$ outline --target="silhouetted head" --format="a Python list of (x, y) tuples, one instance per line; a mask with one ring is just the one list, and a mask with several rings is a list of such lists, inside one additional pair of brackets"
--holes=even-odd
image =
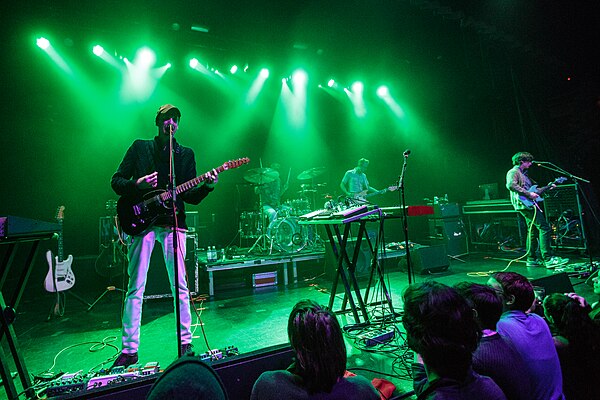
[(407, 287), (403, 293), (404, 309), (403, 324), (407, 334), (407, 342), (410, 348), (422, 356), (425, 365), (442, 377), (463, 381), (472, 362), (472, 353), (476, 349), (480, 335), (480, 331), (474, 316), (474, 312), (465, 298), (454, 288), (433, 281), (414, 284)]
[(288, 320), (288, 335), (290, 343), (296, 354), (296, 363), (294, 372), (301, 376), (309, 393), (330, 392), (334, 384), (343, 376), (346, 369), (347, 355), (342, 331), (334, 313), (325, 307), (311, 300), (302, 300), (294, 306)]

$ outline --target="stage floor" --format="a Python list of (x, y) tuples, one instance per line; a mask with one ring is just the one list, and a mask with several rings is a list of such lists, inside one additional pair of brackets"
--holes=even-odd
[[(205, 353), (209, 348), (222, 350), (232, 346), (245, 353), (287, 342), (286, 324), (290, 310), (299, 299), (308, 298), (324, 304), (329, 302), (332, 283), (323, 272), (323, 260), (314, 259), (315, 266), (303, 264), (299, 266), (298, 280), (258, 289), (247, 285), (239, 287), (219, 289), (216, 297), (196, 296), (195, 304), (199, 317), (194, 318), (194, 349), (196, 353)], [(47, 319), (49, 306), (55, 296), (47, 293), (42, 299), (24, 295), (14, 326), (25, 362), (31, 374), (36, 375), (49, 370), (55, 373), (97, 370), (111, 365), (111, 359), (119, 352), (122, 300), (121, 292), (115, 291), (108, 294), (88, 313), (84, 304), (67, 295), (64, 316)], [(404, 337), (396, 332), (395, 342), (383, 347), (365, 347), (365, 340), (354, 332), (346, 338), (349, 358), (348, 368), (369, 378), (380, 377), (392, 381), (397, 387), (397, 394), (412, 390), (412, 383), (406, 369), (413, 355), (404, 347)], [(141, 363), (156, 361), (165, 369), (177, 356), (175, 321), (170, 298), (147, 299), (144, 304), (139, 355)], [(486, 283), (489, 272), (505, 269), (508, 261), (521, 255), (514, 252), (474, 253), (450, 260), (448, 270), (437, 274), (416, 275), (416, 282), (431, 279), (451, 285), (464, 280)], [(392, 305), (398, 313), (402, 310), (401, 293), (408, 283), (407, 274), (398, 269), (398, 258), (389, 258), (385, 263), (385, 281), (391, 295)], [(524, 262), (515, 262), (508, 269), (535, 279), (554, 275), (558, 272), (542, 268), (526, 268)], [(585, 278), (571, 277), (575, 292), (591, 298), (592, 288), (584, 283)], [(372, 305), (367, 307), (371, 319), (379, 321), (382, 312), (390, 315), (388, 310), (382, 310), (380, 306)], [(352, 313), (338, 314), (342, 326), (355, 323)], [(368, 300), (370, 304), (383, 299), (380, 286), (370, 289), (376, 295)], [(587, 260), (572, 254), (562, 254), (571, 258), (570, 268)], [(333, 310), (341, 309), (343, 290), (339, 287)], [(383, 329), (401, 328), (400, 317), (388, 324)], [(0, 389), (0, 399), (6, 398), (4, 387)], [(84, 297), (92, 299), (97, 293), (86, 293)], [(366, 287), (366, 279), (361, 279), (362, 287)], [(20, 387), (17, 377), (14, 382)]]

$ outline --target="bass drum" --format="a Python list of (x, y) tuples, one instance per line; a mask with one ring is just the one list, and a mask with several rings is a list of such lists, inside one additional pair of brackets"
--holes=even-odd
[(298, 223), (298, 218), (294, 217), (287, 217), (285, 218), (278, 218), (272, 221), (269, 226), (267, 232), (267, 237), (271, 240), (273, 248), (288, 253), (296, 252), (301, 250), (305, 247), (306, 243), (301, 227)]

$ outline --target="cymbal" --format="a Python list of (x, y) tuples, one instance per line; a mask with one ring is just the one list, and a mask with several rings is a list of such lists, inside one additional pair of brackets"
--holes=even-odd
[(314, 189), (304, 189), (296, 192), (300, 194), (312, 192), (316, 192), (316, 190)]
[(244, 175), (244, 179), (249, 182), (260, 185), (266, 183), (272, 182), (277, 179), (279, 175), (277, 171), (273, 169), (269, 168), (255, 168), (247, 171)]
[(297, 179), (302, 180), (311, 179), (320, 175), (324, 173), (326, 169), (325, 167), (315, 167), (304, 171), (297, 176)]

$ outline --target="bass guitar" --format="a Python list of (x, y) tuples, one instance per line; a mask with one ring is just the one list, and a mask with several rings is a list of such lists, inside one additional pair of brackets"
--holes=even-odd
[(566, 181), (568, 179), (565, 177), (560, 177), (549, 183), (545, 186), (538, 189), (538, 185), (532, 185), (527, 191), (531, 193), (536, 193), (540, 196), (535, 199), (531, 199), (523, 195), (519, 196), (520, 201), (527, 207), (531, 207), (535, 206), (539, 208), (538, 203), (542, 202), (543, 200), (542, 194), (548, 190), (552, 188), (553, 185), (560, 184)]
[(46, 252), (46, 256), (49, 268), (44, 284), (45, 290), (49, 292), (60, 292), (72, 288), (75, 283), (75, 276), (71, 268), (73, 257), (71, 254), (65, 260), (63, 254), (63, 223), (65, 206), (59, 206), (56, 213), (56, 219), (60, 227), (58, 235), (58, 253), (55, 257), (50, 249)]
[(388, 187), (383, 189), (376, 192), (369, 193), (366, 190), (358, 193), (353, 194), (352, 198), (355, 200), (365, 201), (370, 197), (378, 195), (383, 194), (389, 191), (394, 191), (398, 190), (398, 186), (390, 186)]
[[(153, 225), (158, 217), (167, 213), (170, 209), (170, 202), (172, 195), (171, 191), (159, 190), (155, 190), (145, 194), (140, 198), (131, 198), (124, 196), (120, 197), (117, 202), (117, 213), (122, 230), (129, 235), (138, 235)], [(175, 191), (178, 195), (191, 189), (207, 179), (210, 171), (175, 187)], [(213, 170), (219, 173), (231, 169), (237, 168), (250, 162), (249, 158), (245, 157), (233, 161), (229, 161)]]

